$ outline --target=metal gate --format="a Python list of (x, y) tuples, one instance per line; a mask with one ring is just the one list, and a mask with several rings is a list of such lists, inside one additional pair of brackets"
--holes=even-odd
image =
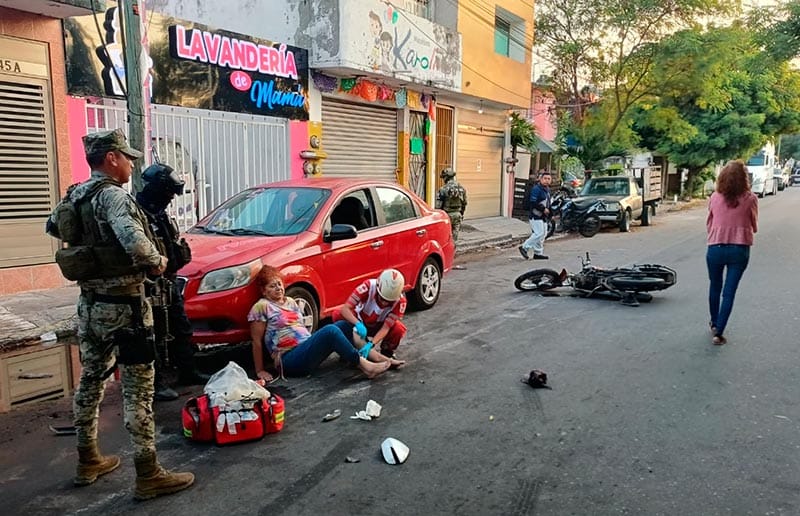
[[(174, 167), (186, 182), (185, 194), (175, 199), (169, 209), (183, 232), (230, 196), (252, 186), (289, 179), (290, 173), (288, 162), (289, 157), (288, 126), (286, 119), (158, 105), (152, 105), (151, 110), (152, 155), (144, 157), (147, 164), (153, 163), (155, 155), (159, 161)], [(127, 115), (124, 102), (105, 99), (105, 104), (87, 104), (87, 133), (119, 128), (127, 132)]]
[(411, 144), (409, 160), (409, 188), (423, 199), (427, 199), (426, 194), (426, 190), (427, 180), (426, 176), (427, 164), (427, 145), (425, 137), (426, 115), (422, 113), (414, 112), (409, 113), (410, 127), (410, 138)]

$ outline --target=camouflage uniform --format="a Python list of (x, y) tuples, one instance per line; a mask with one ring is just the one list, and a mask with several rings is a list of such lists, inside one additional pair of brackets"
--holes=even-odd
[(450, 216), (453, 239), (457, 240), (467, 203), (467, 193), (464, 187), (457, 182), (455, 178), (455, 173), (448, 169), (442, 171), (441, 176), (446, 179), (446, 183), (440, 189), (437, 196), (437, 207), (442, 209)]
[[(78, 331), (82, 369), (80, 381), (73, 400), (74, 417), (79, 447), (89, 446), (97, 440), (99, 407), (104, 395), (105, 382), (114, 366), (118, 352), (113, 336), (118, 330), (133, 328), (138, 321), (150, 330), (153, 325), (152, 309), (143, 294), (144, 270), (160, 266), (161, 255), (146, 231), (147, 220), (130, 194), (118, 183), (102, 172), (93, 170), (89, 179), (72, 190), (71, 195), (76, 199), (101, 181), (112, 182), (109, 186), (98, 191), (91, 199), (92, 211), (103, 240), (118, 241), (139, 272), (107, 278), (78, 281), (81, 291), (77, 306), (79, 320)], [(122, 381), (125, 426), (129, 432), (137, 457), (155, 453), (154, 423), (152, 407), (154, 371), (152, 363), (120, 366)], [(120, 131), (109, 131), (84, 137), (86, 156), (117, 150), (134, 158), (142, 155), (129, 147)], [(96, 301), (95, 295), (105, 296), (139, 298), (140, 317), (135, 317), (133, 305)]]

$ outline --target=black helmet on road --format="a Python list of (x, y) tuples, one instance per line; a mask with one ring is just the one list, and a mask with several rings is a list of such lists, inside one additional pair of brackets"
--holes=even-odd
[(148, 185), (163, 192), (169, 192), (176, 195), (183, 195), (185, 182), (180, 177), (173, 168), (168, 165), (158, 163), (150, 166), (145, 169), (142, 174), (142, 180)]

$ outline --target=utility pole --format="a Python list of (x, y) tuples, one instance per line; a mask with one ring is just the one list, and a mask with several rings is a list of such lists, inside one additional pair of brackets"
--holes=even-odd
[[(129, 128), (129, 143), (134, 148), (140, 150), (146, 154), (148, 149), (145, 130), (147, 111), (147, 106), (144, 95), (144, 79), (142, 75), (142, 41), (141, 20), (139, 10), (139, 2), (135, 0), (120, 0), (118, 3), (122, 20), (124, 42), (123, 47), (127, 88), (127, 109)], [(135, 162), (132, 178), (132, 188), (135, 193), (142, 189), (142, 159)]]

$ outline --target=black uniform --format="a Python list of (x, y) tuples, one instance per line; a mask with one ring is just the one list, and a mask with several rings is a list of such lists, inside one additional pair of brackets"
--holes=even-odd
[[(204, 383), (209, 377), (197, 372), (194, 363), (194, 347), (191, 342), (192, 330), (191, 324), (185, 312), (183, 294), (177, 283), (177, 271), (191, 261), (191, 251), (185, 240), (181, 238), (176, 222), (165, 210), (175, 195), (182, 194), (184, 184), (171, 167), (156, 163), (143, 172), (144, 189), (135, 196), (137, 201), (144, 211), (157, 238), (161, 240), (164, 246), (168, 260), (167, 268), (163, 275), (168, 285), (159, 284), (149, 285), (150, 295), (167, 301), (166, 310), (154, 306), (154, 314), (156, 334), (156, 342), (163, 342), (166, 338), (170, 364), (178, 370), (178, 383), (187, 384)], [(164, 356), (157, 363), (157, 375), (163, 379)], [(165, 286), (169, 291), (160, 296), (158, 290)]]

